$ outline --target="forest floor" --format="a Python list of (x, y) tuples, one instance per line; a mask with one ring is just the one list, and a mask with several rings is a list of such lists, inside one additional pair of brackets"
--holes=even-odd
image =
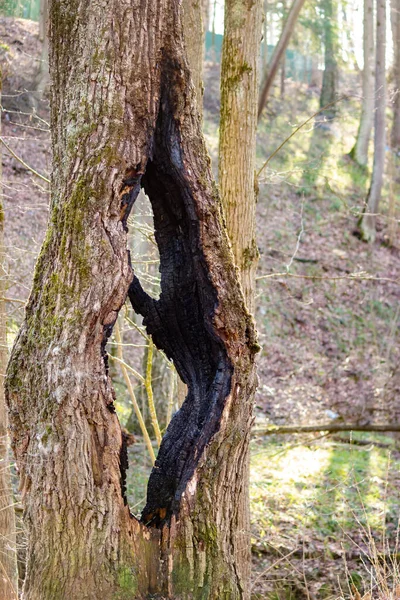
[[(400, 375), (400, 259), (399, 234), (390, 246), (389, 200), (399, 193), (399, 181), (386, 177), (376, 242), (372, 247), (362, 243), (354, 233), (368, 188), (370, 173), (357, 167), (347, 156), (354, 142), (360, 107), (358, 80), (347, 75), (341, 85), (348, 98), (338, 103), (338, 115), (330, 122), (310, 121), (285, 144), (260, 175), (257, 221), (260, 256), (256, 318), (262, 350), (259, 359), (259, 385), (256, 401), (257, 424), (316, 424), (331, 421), (362, 424), (392, 422), (399, 419)], [(389, 580), (396, 568), (400, 498), (400, 446), (396, 435), (359, 434), (330, 436), (322, 434), (258, 436), (252, 440), (251, 488), (252, 542), (254, 560), (253, 597), (283, 600), (350, 597), (350, 585), (365, 589), (376, 583), (373, 577)], [(49, 176), (51, 155), (48, 127), (48, 104), (27, 93), (40, 55), (36, 22), (0, 19), (0, 52), (6, 53), (10, 71), (5, 81), (1, 135), (14, 151), (39, 172)], [(47, 184), (33, 175), (3, 147), (3, 180), (10, 281), (9, 298), (10, 343), (22, 317), (21, 305), (28, 297), (35, 259), (47, 224), (49, 195)], [(272, 97), (259, 128), (257, 156), (259, 170), (276, 148), (318, 109), (318, 89), (287, 80), (285, 98)], [(215, 168), (218, 142), (218, 68), (207, 64), (204, 131)], [(133, 512), (138, 512), (148, 476), (140, 442), (131, 448), (132, 467), (128, 484)], [(395, 159), (387, 152), (388, 173), (395, 174)]]

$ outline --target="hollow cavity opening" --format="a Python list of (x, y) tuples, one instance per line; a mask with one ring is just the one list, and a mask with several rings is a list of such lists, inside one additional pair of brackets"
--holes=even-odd
[[(160, 527), (178, 512), (182, 495), (208, 443), (218, 429), (224, 405), (230, 391), (232, 368), (223, 341), (217, 333), (214, 324), (214, 313), (218, 303), (217, 293), (211, 281), (208, 265), (203, 252), (203, 244), (207, 243), (205, 227), (201, 230), (199, 217), (201, 198), (185, 168), (179, 125), (173, 117), (170, 83), (162, 95), (151, 155), (140, 183), (150, 201), (153, 213), (154, 237), (159, 253), (160, 286), (158, 296), (141, 275), (140, 268), (133, 258), (134, 277), (128, 295), (135, 315), (141, 315), (149, 349), (155, 344), (173, 364), (180, 378), (187, 386), (187, 395), (182, 405), (172, 418), (161, 439), (153, 429), (161, 444), (148, 481), (146, 503), (141, 516), (141, 521), (150, 527)], [(137, 316), (131, 316), (132, 324)]]

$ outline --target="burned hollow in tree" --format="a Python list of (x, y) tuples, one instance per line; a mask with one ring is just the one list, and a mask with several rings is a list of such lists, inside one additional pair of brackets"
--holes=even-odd
[(142, 515), (143, 522), (151, 526), (159, 526), (179, 509), (180, 498), (210, 438), (217, 430), (225, 400), (229, 394), (232, 368), (222, 341), (215, 332), (213, 321), (217, 297), (209, 276), (200, 241), (200, 222), (189, 184), (186, 179), (181, 152), (180, 134), (173, 115), (172, 102), (168, 86), (164, 84), (151, 155), (141, 180), (142, 185), (151, 202), (154, 216), (155, 236), (160, 253), (161, 293), (158, 301), (147, 294), (135, 275), (129, 290), (129, 297), (135, 311), (144, 317), (144, 325), (156, 344), (174, 363), (181, 378), (188, 386), (188, 394), (182, 407), (173, 418), (162, 441), (157, 459), (149, 480), (146, 506)]

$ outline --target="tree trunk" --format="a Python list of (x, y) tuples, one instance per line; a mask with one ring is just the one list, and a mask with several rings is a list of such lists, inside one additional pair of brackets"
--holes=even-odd
[(200, 113), (202, 112), (203, 86), (203, 71), (204, 43), (203, 10), (203, 6), (200, 0), (183, 0), (182, 5), (183, 13), (182, 17), (186, 51), (193, 82), (196, 91), (197, 103), (197, 107)]
[[(2, 198), (2, 153), (0, 147), (0, 599), (9, 600), (18, 600), (18, 581), (14, 503), (11, 482), (10, 467), (8, 453), (7, 414), (4, 393), (4, 379), (7, 363), (6, 305), (5, 300), (6, 282), (4, 232), (4, 214)], [(1, 100), (1, 67), (0, 69), (0, 104)], [(1, 133), (1, 114), (0, 116), (0, 135)]]
[(376, 235), (376, 215), (382, 190), (385, 159), (385, 122), (386, 100), (386, 73), (385, 64), (386, 42), (386, 4), (385, 0), (377, 0), (376, 27), (376, 54), (375, 77), (375, 113), (374, 136), (374, 157), (372, 179), (366, 202), (366, 209), (360, 221), (360, 228), (362, 239), (368, 242), (374, 242)]
[(256, 200), (255, 159), (257, 97), (258, 93), (258, 62), (261, 31), (261, 0), (250, 3), (246, 0), (225, 0), (225, 27), (222, 54), (221, 79), (221, 102), (219, 164), (219, 178), (222, 200), (225, 210), (228, 234), (232, 244), (236, 264), (240, 272), (242, 287), (248, 308), (252, 312), (254, 308), (255, 274), (259, 255), (255, 235), (255, 214)]
[(268, 62), (268, 0), (264, 0), (263, 9), (263, 37), (262, 66), (262, 70), (266, 70)]
[(48, 0), (40, 0), (40, 8), (39, 31), (39, 40), (44, 43), (44, 40), (47, 35), (47, 31), (48, 9)]
[(47, 89), (49, 85), (49, 52), (48, 27), (48, 0), (41, 0), (40, 9), (39, 38), (43, 43), (41, 57), (34, 84), (35, 91), (43, 94)]
[(391, 19), (394, 55), (393, 72), (393, 76), (395, 91), (393, 109), (393, 123), (391, 133), (391, 144), (392, 148), (398, 151), (400, 150), (400, 0), (391, 0)]
[[(285, 95), (285, 88), (286, 66), (286, 59), (285, 52), (281, 59), (280, 84), (280, 97), (283, 102)], [(287, 14), (286, 0), (282, 1), (282, 31), (283, 31)]]
[[(51, 1), (50, 8), (50, 55), (52, 102), (53, 167), (51, 217), (37, 265), (26, 317), (15, 344), (8, 369), (7, 388), (13, 446), (18, 465), (29, 537), (27, 572), (23, 600), (118, 599), (148, 598), (201, 599), (249, 599), (249, 570), (248, 451), (255, 379), (254, 358), (259, 346), (240, 289), (227, 236), (221, 219), (219, 198), (212, 178), (184, 50), (178, 0)], [(131, 516), (125, 499), (126, 453), (117, 417), (104, 347), (128, 293), (134, 309), (143, 316), (147, 332), (173, 362), (189, 389), (184, 405), (173, 418), (164, 437), (148, 486), (147, 503), (140, 521)], [(127, 217), (142, 185), (151, 201), (160, 256), (161, 294), (157, 301), (147, 294), (132, 270), (127, 245)]]
[[(210, 0), (201, 0), (202, 14), (203, 34), (204, 42), (205, 40), (205, 35), (209, 28), (210, 14)], [(205, 48), (203, 48), (203, 53), (204, 55)]]
[(359, 165), (363, 166), (367, 166), (368, 162), (368, 149), (373, 125), (374, 113), (374, 56), (375, 52), (374, 41), (374, 9), (373, 0), (364, 0), (363, 42), (364, 67), (362, 77), (362, 110), (359, 128), (355, 145), (350, 154)]
[(282, 57), (286, 51), (301, 9), (304, 4), (305, 0), (293, 0), (290, 10), (284, 25), (277, 45), (274, 50), (264, 78), (264, 81), (258, 104), (258, 119), (260, 119), (263, 110), (266, 103)]
[[(324, 45), (324, 69), (322, 86), (320, 98), (320, 106), (323, 107), (333, 103), (337, 98), (338, 78), (337, 56), (338, 52), (337, 25), (338, 27), (336, 0), (322, 0), (323, 13)], [(332, 119), (336, 113), (336, 106), (334, 105), (324, 112), (325, 118)]]

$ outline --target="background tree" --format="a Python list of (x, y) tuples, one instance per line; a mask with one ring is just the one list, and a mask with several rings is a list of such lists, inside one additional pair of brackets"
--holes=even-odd
[(375, 55), (374, 32), (374, 4), (373, 0), (364, 0), (363, 33), (363, 50), (364, 64), (362, 76), (362, 109), (359, 128), (357, 136), (356, 142), (350, 154), (360, 166), (367, 166), (368, 162), (368, 149), (373, 125), (374, 115), (374, 59)]
[[(321, 7), (323, 19), (324, 66), (323, 79), (320, 100), (320, 106), (323, 107), (334, 102), (337, 98), (338, 84), (338, 66), (337, 62), (338, 52), (338, 41), (337, 34), (338, 20), (336, 0), (321, 0)], [(328, 118), (332, 118), (336, 113), (336, 106), (334, 105), (327, 109), (324, 114)]]
[[(88, 1), (72, 4), (63, 0), (50, 3), (50, 61), (52, 76), (53, 187), (49, 225), (37, 265), (26, 316), (10, 358), (7, 389), (13, 445), (19, 469), (29, 537), (28, 558), (24, 595), (27, 600), (114, 597), (129, 599), (154, 594), (185, 598), (249, 598), (248, 451), (255, 380), (254, 355), (258, 348), (252, 322), (245, 307), (212, 179), (184, 50), (178, 0), (158, 0), (146, 5), (136, 0)], [(125, 496), (126, 450), (116, 412), (104, 348), (128, 292), (135, 311), (143, 315), (148, 334), (173, 362), (189, 389), (187, 399), (167, 428), (148, 487), (147, 502), (140, 521), (130, 515)], [(127, 248), (126, 219), (142, 185), (151, 200), (161, 268), (161, 293), (159, 301), (147, 295), (131, 268)]]
[(221, 97), (219, 159), (219, 183), (224, 207), (228, 233), (233, 249), (236, 264), (239, 268), (244, 295), (250, 311), (254, 310), (255, 275), (258, 259), (258, 250), (255, 235), (255, 216), (256, 196), (255, 163), (256, 119), (258, 91), (258, 63), (261, 34), (261, 4), (260, 0), (250, 3), (245, 0), (225, 0), (225, 24), (222, 54), (221, 77)]
[(184, 0), (182, 4), (183, 14), (182, 19), (186, 50), (191, 72), (192, 79), (196, 90), (197, 102), (198, 111), (202, 112), (203, 80), (204, 44), (205, 31), (203, 22), (204, 14), (204, 5), (198, 0)]
[(45, 92), (49, 85), (49, 53), (48, 28), (48, 0), (41, 0), (40, 4), (39, 38), (42, 42), (42, 53), (37, 72), (34, 84), (35, 90), (41, 94)]
[(362, 238), (368, 242), (374, 242), (376, 235), (376, 216), (381, 195), (385, 162), (385, 122), (386, 100), (386, 71), (385, 64), (386, 42), (386, 4), (385, 0), (377, 0), (376, 21), (376, 53), (375, 76), (375, 110), (374, 133), (374, 157), (372, 177), (370, 187), (367, 198), (365, 211), (360, 221), (360, 229)]
[(258, 119), (260, 119), (263, 109), (267, 101), (269, 93), (277, 72), (281, 60), (286, 50), (292, 34), (301, 9), (303, 7), (305, 0), (293, 0), (292, 4), (287, 17), (284, 23), (279, 40), (274, 50), (266, 71), (258, 105)]
[(393, 123), (391, 133), (391, 147), (395, 149), (400, 149), (400, 0), (391, 0), (391, 20), (394, 56), (393, 69), (394, 94), (393, 117)]
[[(2, 147), (0, 144), (0, 598), (7, 600), (18, 600), (18, 579), (16, 545), (16, 529), (14, 509), (14, 502), (11, 481), (10, 467), (8, 454), (9, 448), (7, 426), (8, 421), (4, 393), (4, 380), (7, 362), (6, 303), (5, 299), (6, 289), (5, 249), (4, 238), (4, 218), (2, 180)], [(0, 107), (1, 105), (2, 71), (0, 67)], [(0, 121), (0, 136), (1, 134), (1, 119)]]

